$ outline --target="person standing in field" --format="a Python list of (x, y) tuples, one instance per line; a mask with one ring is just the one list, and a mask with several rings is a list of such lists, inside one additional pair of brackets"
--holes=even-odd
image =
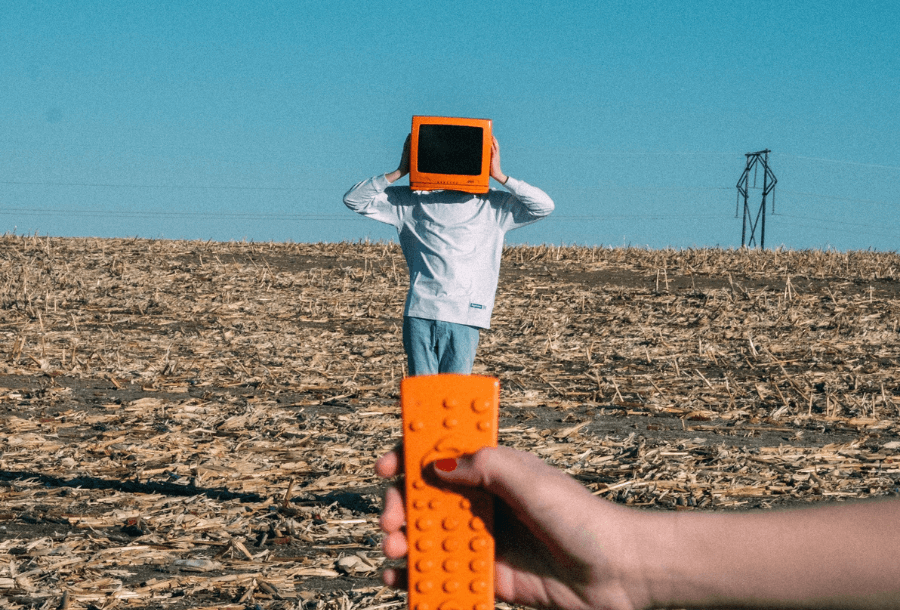
[(444, 373), (471, 374), (481, 329), (489, 329), (497, 286), (505, 232), (528, 225), (549, 215), (554, 209), (554, 202), (544, 191), (502, 173), (499, 142), (493, 137), (490, 176), (505, 187), (506, 191), (492, 189), (482, 195), (449, 190), (413, 191), (407, 186), (390, 186), (410, 172), (410, 140), (408, 136), (397, 170), (357, 183), (344, 196), (345, 206), (359, 214), (395, 226), (410, 274), (410, 284), (404, 310), (403, 341), (410, 376)]

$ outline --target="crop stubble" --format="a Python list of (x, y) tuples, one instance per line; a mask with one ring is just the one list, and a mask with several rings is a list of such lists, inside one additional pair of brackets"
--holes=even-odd
[[(399, 333), (407, 276), (398, 246), (384, 243), (302, 244), (46, 238), (8, 235), (0, 239), (0, 598), (10, 607), (99, 608), (402, 608), (406, 598), (380, 586), (377, 518), (383, 485), (372, 476), (373, 461), (400, 439), (397, 393), (405, 369)], [(519, 246), (506, 249), (492, 330), (484, 332), (475, 371), (501, 378), (501, 443), (537, 453), (606, 499), (659, 510), (731, 510), (896, 494), (900, 479), (900, 374), (900, 257), (894, 253), (730, 250), (660, 250)]]

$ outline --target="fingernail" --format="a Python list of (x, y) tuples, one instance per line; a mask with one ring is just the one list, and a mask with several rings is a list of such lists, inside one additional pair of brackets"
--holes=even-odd
[(435, 467), (439, 470), (446, 472), (451, 472), (456, 469), (457, 465), (457, 460), (454, 458), (446, 458), (435, 461)]

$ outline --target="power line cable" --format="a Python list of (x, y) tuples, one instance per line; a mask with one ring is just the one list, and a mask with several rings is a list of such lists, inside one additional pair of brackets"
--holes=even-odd
[(44, 208), (0, 208), (0, 215), (12, 215), (17, 214), (33, 216), (52, 215), (64, 215), (85, 217), (126, 218), (212, 218), (272, 220), (351, 220), (356, 221), (366, 220), (363, 216), (342, 214), (276, 214), (272, 213), (224, 212), (191, 212), (155, 211), (99, 210), (56, 209)]
[(833, 225), (839, 225), (849, 227), (856, 227), (876, 230), (885, 228), (884, 225), (874, 225), (856, 222), (849, 222), (845, 220), (839, 220), (822, 218), (805, 216), (801, 216), (790, 214), (778, 214), (782, 217), (803, 220), (808, 220), (826, 222)]
[(732, 191), (733, 187), (686, 186), (681, 186), (673, 185), (671, 186), (648, 187), (626, 186), (621, 187), (615, 186), (555, 186), (547, 187), (555, 192), (562, 191), (579, 191), (602, 192), (639, 192), (662, 191)]
[[(67, 182), (27, 181), (0, 181), (0, 184), (23, 186), (45, 186), (99, 188), (167, 189), (180, 190), (235, 190), (258, 191), (304, 191), (333, 192), (333, 189), (321, 188), (293, 187), (262, 186), (197, 185), (130, 184), (124, 183), (89, 183)], [(651, 187), (626, 186), (622, 187), (614, 186), (578, 187), (557, 186), (551, 188), (555, 190), (580, 191), (636, 191), (691, 190), (733, 190), (728, 187), (694, 186), (686, 185), (668, 185)]]
[[(60, 209), (56, 208), (20, 208), (0, 208), (0, 215), (12, 215), (16, 214), (36, 216), (53, 214), (92, 217), (150, 218), (155, 217), (188, 218), (276, 219), (290, 220), (366, 220), (359, 215), (333, 214), (319, 214), (228, 212), (192, 212), (158, 211), (96, 210)], [(711, 219), (724, 218), (724, 214), (650, 214), (611, 214), (551, 215), (547, 220), (560, 221), (611, 220), (633, 219), (640, 220), (662, 220), (680, 218), (700, 218)]]
[(54, 186), (100, 188), (119, 188), (152, 189), (195, 190), (234, 190), (257, 191), (330, 191), (330, 189), (318, 188), (264, 186), (260, 187), (246, 186), (214, 185), (189, 185), (133, 184), (98, 183), (57, 182), (15, 181), (0, 181), (0, 184), (26, 186)]
[(876, 205), (896, 206), (900, 206), (900, 203), (896, 203), (881, 201), (861, 199), (817, 194), (819, 193), (812, 193), (782, 189), (780, 192), (823, 199), (852, 202), (857, 203), (864, 203)]
[(819, 162), (825, 162), (839, 164), (859, 166), (893, 170), (900, 170), (900, 166), (894, 166), (878, 164), (871, 164), (849, 161), (843, 161), (824, 158), (812, 157), (788, 154), (789, 153), (773, 153), (773, 156), (780, 156)]
[(613, 215), (607, 214), (599, 215), (565, 215), (553, 214), (546, 218), (545, 221), (575, 221), (598, 220), (606, 221), (619, 220), (664, 220), (689, 218), (698, 219), (720, 219), (731, 216), (729, 214), (654, 214), (623, 214)]

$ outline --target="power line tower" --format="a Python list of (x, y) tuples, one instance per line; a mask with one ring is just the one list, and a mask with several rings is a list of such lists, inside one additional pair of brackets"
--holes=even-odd
[[(765, 210), (766, 198), (770, 193), (772, 197), (772, 211), (774, 215), (774, 190), (777, 180), (768, 165), (768, 156), (771, 151), (767, 149), (765, 150), (746, 154), (747, 161), (745, 169), (737, 184), (738, 198), (736, 209), (736, 218), (742, 195), (744, 203), (743, 208), (742, 247), (746, 245), (750, 247), (756, 243), (755, 234), (757, 226), (760, 226), (760, 248), (764, 250), (765, 228)], [(750, 210), (748, 204), (748, 191), (752, 188), (757, 188), (757, 176), (760, 164), (762, 165), (763, 173), (762, 200), (755, 219), (751, 218)], [(753, 171), (753, 186), (749, 187), (749, 178), (751, 170)], [(750, 237), (746, 239), (748, 225), (750, 229)]]

